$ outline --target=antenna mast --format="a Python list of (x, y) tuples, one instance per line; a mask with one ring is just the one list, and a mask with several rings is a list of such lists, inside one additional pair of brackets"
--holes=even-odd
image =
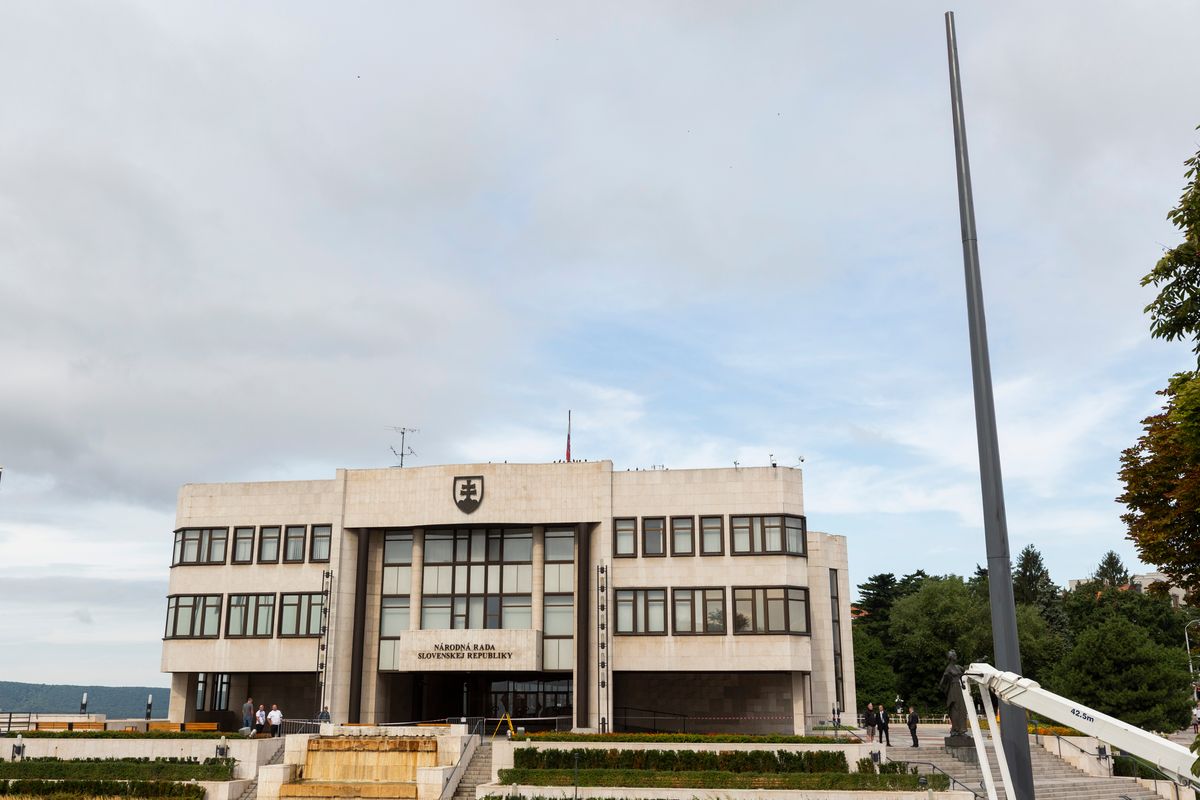
[(401, 446), (398, 452), (395, 447), (390, 447), (391, 451), (399, 459), (399, 467), (403, 469), (405, 456), (418, 456), (410, 447), (406, 445), (406, 434), (419, 432), (419, 429), (395, 426), (386, 426), (388, 429), (401, 435)]

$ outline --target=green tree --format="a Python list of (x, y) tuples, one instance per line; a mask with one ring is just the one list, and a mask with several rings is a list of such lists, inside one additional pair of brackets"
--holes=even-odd
[[(1195, 371), (1176, 374), (1159, 394), (1167, 397), (1163, 410), (1142, 420), (1143, 433), (1135, 444), (1122, 453), (1119, 476), (1125, 488), (1118, 501), (1129, 508), (1122, 518), (1142, 560), (1153, 564), (1187, 591), (1192, 602), (1200, 600), (1200, 379)], [(1191, 339), (1193, 352), (1200, 358), (1200, 150), (1185, 162), (1185, 186), (1177, 206), (1166, 216), (1182, 233), (1183, 242), (1168, 250), (1141, 282), (1143, 286), (1153, 285), (1158, 293), (1145, 309), (1151, 320), (1151, 336), (1169, 341)]]
[(1139, 727), (1150, 730), (1175, 731), (1186, 725), (1190, 716), (1191, 694), (1186, 659), (1182, 652), (1156, 644), (1147, 633), (1126, 619), (1114, 616), (1080, 633), (1073, 647), (1055, 671), (1051, 683), (1055, 691), (1080, 703)]
[(1129, 572), (1115, 551), (1111, 550), (1105, 553), (1092, 577), (1094, 581), (1104, 587), (1119, 588), (1129, 584)]
[(888, 653), (878, 638), (872, 635), (856, 621), (852, 629), (853, 640), (856, 695), (860, 707), (865, 708), (866, 702), (876, 702), (881, 699), (890, 702), (897, 694), (899, 687), (898, 678), (890, 663)]
[(1183, 233), (1183, 242), (1167, 251), (1150, 272), (1141, 279), (1141, 286), (1153, 285), (1159, 292), (1144, 311), (1151, 316), (1151, 336), (1169, 341), (1193, 339), (1193, 350), (1200, 359), (1200, 182), (1200, 151), (1184, 162), (1186, 184), (1178, 205), (1168, 213), (1167, 218)]
[(1016, 566), (1013, 571), (1013, 589), (1016, 602), (1038, 605), (1043, 595), (1050, 591), (1057, 591), (1052, 581), (1039, 551), (1030, 543), (1019, 554)]
[(886, 646), (891, 643), (887, 633), (892, 606), (899, 596), (896, 577), (891, 573), (882, 573), (869, 577), (865, 583), (858, 585), (859, 599), (857, 606), (860, 612), (857, 624), (864, 626), (869, 632)]
[(1169, 597), (1155, 594), (1144, 594), (1129, 590), (1107, 589), (1098, 592), (1098, 584), (1086, 584), (1065, 595), (1063, 603), (1068, 628), (1077, 640), (1078, 635), (1115, 617), (1127, 620), (1147, 633), (1155, 643), (1183, 651), (1183, 627), (1189, 617), (1185, 612), (1173, 606)]
[(919, 569), (914, 572), (906, 575), (897, 582), (897, 599), (911, 594), (918, 590), (926, 579), (930, 577), (923, 569)]

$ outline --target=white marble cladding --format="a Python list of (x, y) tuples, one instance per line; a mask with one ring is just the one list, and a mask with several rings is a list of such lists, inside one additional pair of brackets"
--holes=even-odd
[(316, 672), (318, 639), (313, 637), (281, 638), (276, 637), (245, 639), (173, 639), (163, 641), (162, 671), (174, 673), (201, 672)]
[(755, 514), (804, 514), (802, 472), (798, 469), (762, 467), (745, 468), (664, 470), (612, 472), (612, 508), (614, 517), (645, 516)]
[(541, 631), (513, 629), (473, 630), (414, 630), (403, 634), (397, 639), (380, 641), (379, 669), (389, 671), (471, 672), (476, 671), (538, 671), (541, 667)]
[(801, 635), (727, 635), (671, 635), (617, 635), (613, 637), (613, 670), (618, 671), (754, 671), (808, 672), (812, 669), (811, 644), (810, 637)]

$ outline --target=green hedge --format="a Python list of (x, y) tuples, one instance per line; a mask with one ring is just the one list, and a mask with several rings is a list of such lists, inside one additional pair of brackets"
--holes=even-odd
[(1131, 777), (1158, 780), (1165, 780), (1164, 775), (1146, 764), (1131, 756), (1123, 755), (1113, 757), (1113, 776)]
[(20, 779), (121, 780), (154, 781), (174, 781), (197, 780), (222, 781), (231, 780), (235, 761), (229, 758), (211, 758), (201, 762), (194, 759), (167, 758), (154, 760), (133, 758), (117, 759), (60, 760), (56, 758), (40, 758), (11, 762), (0, 762), (0, 779), (14, 778)]
[(236, 733), (213, 731), (127, 731), (115, 730), (93, 731), (73, 731), (48, 730), (44, 731), (9, 731), (7, 738), (14, 738), (18, 733), (26, 739), (167, 739), (216, 739), (225, 738), (236, 739), (242, 737)]
[[(499, 770), (500, 782), (507, 785), (573, 786), (577, 773), (579, 786), (596, 787), (766, 789), (819, 790), (919, 790), (918, 776), (911, 774), (801, 773), (738, 773), (707, 771), (677, 772), (630, 770), (581, 769), (577, 772), (569, 769), (540, 770), (512, 768)], [(948, 788), (948, 779), (941, 775), (932, 775), (928, 777), (930, 788), (941, 790)]]
[(46, 780), (0, 780), (0, 796), (24, 795), (47, 798), (70, 797), (171, 798), (181, 800), (204, 800), (204, 788), (194, 784), (153, 781), (73, 780), (54, 781)]
[(580, 769), (614, 769), (680, 772), (717, 771), (740, 773), (849, 772), (849, 767), (843, 752), (824, 751), (800, 752), (754, 750), (750, 751), (630, 750), (579, 748), (567, 750), (520, 747), (514, 749), (514, 767), (529, 769), (574, 769), (577, 757)]
[(521, 740), (563, 742), (686, 743), (745, 743), (788, 744), (800, 743), (817, 744), (834, 744), (838, 741), (829, 736), (808, 736), (777, 734), (754, 735), (750, 734), (694, 734), (672, 733), (615, 733), (595, 734), (548, 731), (528, 734)]

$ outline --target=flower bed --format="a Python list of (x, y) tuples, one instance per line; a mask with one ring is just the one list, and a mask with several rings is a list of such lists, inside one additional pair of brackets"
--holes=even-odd
[[(814, 773), (791, 772), (785, 773), (739, 773), (712, 771), (671, 772), (667, 771), (620, 769), (514, 769), (500, 769), (500, 782), (507, 785), (572, 786), (577, 778), (580, 787), (685, 788), (826, 790), (919, 790), (918, 776), (912, 774)], [(932, 789), (941, 790), (948, 788), (948, 779), (941, 775), (926, 776)]]
[(581, 742), (654, 743), (748, 743), (771, 744), (835, 744), (839, 740), (828, 736), (810, 736), (775, 734), (756, 735), (744, 734), (692, 734), (670, 733), (578, 733), (549, 731), (538, 733), (530, 733), (523, 737), (514, 737), (514, 741)]

